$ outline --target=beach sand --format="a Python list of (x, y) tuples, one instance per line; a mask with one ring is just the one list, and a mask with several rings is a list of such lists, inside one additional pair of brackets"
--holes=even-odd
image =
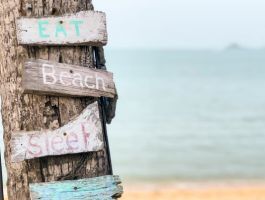
[(265, 183), (263, 184), (202, 184), (182, 184), (180, 185), (176, 184), (175, 186), (163, 184), (157, 185), (142, 185), (134, 186), (130, 185), (124, 186), (124, 192), (123, 196), (120, 200), (265, 200)]
[[(124, 185), (124, 193), (121, 200), (265, 200), (265, 183), (263, 184), (209, 184), (201, 183), (203, 184), (194, 183), (188, 184), (144, 184)], [(4, 199), (7, 200), (7, 198)]]

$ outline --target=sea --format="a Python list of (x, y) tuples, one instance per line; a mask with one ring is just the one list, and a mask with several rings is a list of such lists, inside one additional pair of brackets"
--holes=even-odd
[(223, 50), (114, 50), (106, 49), (107, 69), (113, 73), (119, 96), (117, 107), (116, 116), (111, 125), (108, 125), (108, 131), (113, 169), (115, 174), (119, 175), (127, 182), (162, 182), (173, 181), (177, 182), (208, 181), (265, 181), (265, 50), (231, 49)]

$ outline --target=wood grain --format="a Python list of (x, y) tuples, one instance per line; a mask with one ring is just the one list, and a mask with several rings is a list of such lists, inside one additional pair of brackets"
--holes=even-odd
[(109, 156), (105, 149), (101, 151), (38, 158), (16, 163), (11, 162), (11, 137), (13, 132), (23, 130), (30, 131), (52, 129), (58, 128), (66, 124), (74, 117), (79, 115), (89, 104), (94, 102), (95, 99), (90, 97), (75, 98), (69, 97), (53, 97), (41, 95), (23, 94), (22, 87), (22, 74), (25, 61), (29, 58), (51, 60), (57, 62), (70, 64), (87, 67), (94, 66), (92, 47), (88, 46), (44, 46), (40, 47), (36, 46), (30, 46), (30, 47), (18, 45), (16, 23), (18, 17), (30, 17), (59, 16), (93, 9), (92, 0), (51, 0), (47, 1), (41, 0), (4, 0), (0, 2), (0, 47), (0, 80), (2, 105), (1, 110), (3, 125), (5, 149), (5, 161), (8, 174), (8, 178), (7, 187), (9, 200), (29, 200), (29, 183), (35, 183), (65, 180), (88, 178), (110, 174), (110, 165), (108, 161)]
[(61, 155), (68, 154), (72, 154), (84, 152), (93, 152), (98, 151), (103, 149), (103, 140), (102, 125), (99, 116), (98, 102), (89, 105), (82, 113), (82, 114), (72, 121), (60, 128), (52, 131), (53, 130), (34, 131), (28, 132), (22, 131), (13, 133), (11, 143), (12, 154), (11, 158), (13, 162), (19, 162), (24, 160), (29, 159), (47, 156)]
[(68, 14), (61, 16), (56, 16), (36, 18), (30, 18), (26, 17), (18, 18), (16, 23), (17, 27), (17, 33), (18, 43), (24, 45), (31, 45), (35, 46), (44, 45), (85, 45), (102, 46), (107, 44), (107, 38), (106, 17), (105, 13), (96, 11), (82, 11), (75, 14)]
[(123, 188), (119, 185), (121, 182), (119, 176), (104, 176), (100, 177), (94, 178), (70, 181), (52, 182), (48, 183), (44, 183), (30, 184), (30, 192), (31, 200), (39, 200), (37, 199), (46, 200), (87, 200), (110, 200), (121, 196), (123, 192)]
[(116, 95), (115, 85), (113, 81), (113, 74), (106, 71), (66, 64), (62, 64), (45, 60), (40, 59), (36, 60), (31, 59), (25, 63), (23, 74), (23, 85), (24, 93), (30, 93), (46, 95), (65, 96), (89, 96), (98, 97), (103, 96), (112, 98)]

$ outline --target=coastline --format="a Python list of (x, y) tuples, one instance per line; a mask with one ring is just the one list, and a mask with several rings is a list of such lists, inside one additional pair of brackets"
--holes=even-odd
[[(264, 200), (265, 194), (265, 181), (233, 181), (223, 182), (174, 182), (146, 183), (138, 183), (134, 182), (123, 184), (124, 189), (124, 193), (121, 200), (170, 200), (176, 199), (181, 200), (255, 200)], [(4, 200), (7, 200), (6, 196)]]
[(124, 185), (124, 192), (123, 196), (120, 200), (170, 200), (174, 199), (183, 200), (254, 200), (264, 200), (265, 194), (265, 181), (261, 182), (261, 181), (254, 182), (250, 181), (249, 182), (243, 181), (236, 181), (234, 182), (230, 181), (228, 182), (198, 182), (182, 183), (178, 182), (164, 183), (154, 183), (148, 184), (144, 183), (132, 184), (128, 184)]

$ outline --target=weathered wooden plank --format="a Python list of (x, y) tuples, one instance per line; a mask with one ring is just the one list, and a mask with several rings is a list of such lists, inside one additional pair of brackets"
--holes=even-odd
[(36, 158), (40, 157), (57, 155), (72, 154), (84, 152), (89, 152), (102, 150), (104, 146), (103, 141), (102, 125), (99, 116), (99, 112), (98, 103), (96, 102), (91, 104), (74, 120), (70, 122), (64, 126), (58, 129), (54, 130), (49, 130), (26, 132), (27, 131), (13, 132), (11, 140), (11, 158), (12, 162), (19, 162), (28, 159)]
[(44, 200), (103, 200), (110, 200), (114, 197), (120, 197), (123, 192), (123, 188), (119, 185), (121, 182), (119, 176), (103, 176), (89, 179), (85, 179), (70, 181), (52, 182), (46, 183), (30, 184), (30, 192), (31, 200), (35, 200), (39, 199)]
[(40, 60), (30, 60), (25, 63), (23, 74), (23, 79), (22, 86), (24, 90), (24, 93), (32, 93), (53, 95), (60, 96), (91, 96), (98, 97), (102, 96), (114, 98), (116, 91), (112, 73), (106, 71), (76, 66), (74, 65), (62, 64), (54, 62), (38, 59)]
[(17, 19), (17, 36), (19, 44), (36, 46), (43, 45), (85, 45), (102, 46), (107, 44), (107, 38), (106, 17), (105, 13), (96, 11), (82, 11), (75, 14), (69, 14), (57, 17), (51, 16), (52, 17), (33, 18), (23, 17)]

